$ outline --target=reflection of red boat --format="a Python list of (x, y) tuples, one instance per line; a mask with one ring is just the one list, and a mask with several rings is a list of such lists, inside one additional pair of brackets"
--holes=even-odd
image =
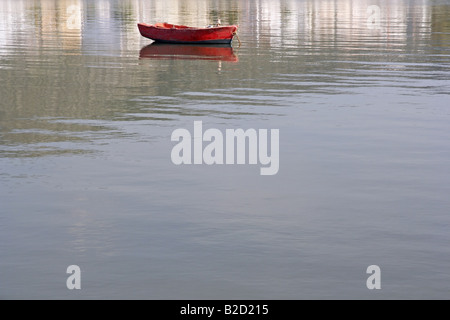
[(141, 34), (143, 36), (158, 42), (192, 44), (230, 44), (236, 32), (238, 27), (234, 25), (230, 26), (222, 26), (203, 28), (196, 28), (179, 25), (175, 25), (166, 23), (158, 23), (154, 25), (151, 25), (143, 23), (138, 23), (138, 27)]
[(153, 43), (141, 49), (140, 54), (140, 58), (167, 59), (181, 59), (204, 60), (226, 61), (237, 62), (239, 58), (234, 54), (232, 46), (226, 45), (221, 46), (205, 45), (189, 45)]

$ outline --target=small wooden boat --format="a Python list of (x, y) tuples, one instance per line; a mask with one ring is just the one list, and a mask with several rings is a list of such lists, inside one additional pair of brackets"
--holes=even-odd
[(138, 23), (139, 30), (142, 36), (153, 40), (157, 42), (185, 44), (230, 44), (238, 28), (236, 25), (226, 26), (215, 26), (204, 28), (197, 28), (180, 25), (176, 25), (167, 23), (157, 23), (153, 25), (142, 23)]
[(181, 44), (167, 44), (154, 42), (141, 49), (140, 54), (140, 59), (157, 59), (180, 60), (207, 60), (218, 61), (237, 62), (239, 58), (234, 54), (233, 49), (230, 45), (201, 45), (197, 44), (193, 45)]

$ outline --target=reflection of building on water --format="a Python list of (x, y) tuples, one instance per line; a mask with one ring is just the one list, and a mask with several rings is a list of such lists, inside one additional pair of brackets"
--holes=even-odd
[[(253, 21), (248, 17), (257, 37), (270, 34), (271, 45), (281, 44), (284, 38), (288, 38), (299, 34), (303, 38), (298, 40), (305, 44), (323, 40), (332, 41), (350, 41), (356, 37), (366, 37), (376, 33), (385, 37), (386, 41), (394, 40), (398, 42), (402, 40), (406, 42), (407, 33), (415, 33), (419, 37), (426, 35), (427, 31), (424, 27), (429, 26), (431, 19), (426, 0), (411, 1), (407, 2), (391, 0), (378, 1), (376, 7), (371, 0), (351, 0), (331, 1), (309, 0), (301, 1), (288, 0), (284, 1), (261, 1), (249, 2), (249, 15), (254, 13)], [(376, 21), (374, 25), (369, 24)]]
[[(233, 0), (227, 1), (207, 0), (50, 0), (0, 0), (0, 55), (8, 55), (9, 50), (20, 50), (20, 54), (32, 55), (39, 54), (39, 48), (48, 47), (64, 50), (87, 53), (89, 57), (95, 57), (95, 64), (109, 67), (77, 70), (78, 77), (88, 83), (71, 83), (73, 89), (70, 93), (53, 92), (54, 83), (72, 80), (67, 77), (67, 70), (51, 70), (52, 75), (48, 80), (49, 97), (54, 96), (55, 101), (63, 101), (73, 92), (84, 105), (89, 106), (91, 101), (101, 101), (108, 92), (93, 90), (94, 85), (98, 83), (99, 87), (132, 81), (120, 70), (121, 66), (112, 64), (108, 56), (128, 55), (137, 59), (139, 50), (150, 42), (140, 36), (135, 23), (141, 21), (147, 22), (168, 21), (175, 23), (202, 26), (209, 24), (219, 17), (223, 24), (240, 24), (242, 40), (255, 43), (261, 47), (290, 47), (309, 46), (322, 49), (321, 44), (331, 46), (340, 41), (340, 49), (347, 47), (341, 43), (355, 41), (362, 42), (374, 35), (379, 37), (370, 44), (380, 46), (399, 45), (399, 50), (427, 44), (425, 40), (448, 45), (449, 15), (449, 6), (429, 6), (427, 0), (412, 0), (407, 2), (398, 0), (378, 0), (380, 19), (379, 28), (369, 28), (367, 22), (371, 13), (367, 10), (372, 4), (372, 0), (339, 0), (333, 1), (311, 0)], [(25, 60), (22, 56), (11, 54), (9, 58)], [(19, 47), (10, 44), (24, 43), (28, 46)], [(27, 101), (31, 88), (21, 100)], [(82, 112), (94, 111), (90, 109)]]
[(28, 18), (26, 16), (25, 3), (22, 1), (0, 1), (0, 53), (3, 53), (7, 45), (14, 40), (14, 38), (18, 37), (17, 30), (14, 30), (12, 26), (17, 23), (24, 24), (28, 22)]
[[(258, 42), (268, 45), (284, 45), (285, 41), (292, 42), (299, 34), (298, 43), (306, 44), (321, 40), (334, 41), (350, 41), (356, 37), (362, 38), (375, 34), (384, 37), (387, 43), (392, 42), (407, 41), (407, 35), (414, 34), (412, 41), (430, 36), (430, 28), (442, 27), (432, 23), (433, 16), (428, 0), (403, 1), (399, 0), (378, 0), (375, 5), (380, 9), (378, 13), (369, 9), (374, 3), (370, 0), (339, 0), (335, 1), (307, 0), (302, 1), (292, 0), (234, 0), (228, 1), (206, 0), (168, 0), (162, 1), (128, 0), (119, 1), (107, 0), (39, 0), (31, 1), (19, 0), (9, 1), (5, 0), (0, 2), (0, 43), (5, 43), (9, 37), (14, 37), (18, 30), (11, 30), (10, 26), (19, 24), (10, 22), (11, 18), (23, 20), (22, 28), (28, 30), (31, 26), (36, 31), (22, 34), (29, 41), (37, 41), (36, 37), (45, 45), (47, 41), (57, 41), (62, 49), (71, 49), (83, 46), (84, 38), (90, 46), (96, 42), (109, 43), (124, 50), (129, 50), (139, 44), (140, 37), (136, 29), (136, 22), (168, 22), (198, 26), (205, 26), (214, 22), (219, 18), (225, 24), (239, 24), (253, 35)], [(368, 25), (369, 19), (379, 19), (376, 24)]]
[(57, 45), (63, 49), (78, 49), (81, 45), (81, 26), (82, 4), (81, 0), (62, 0), (58, 1), (44, 0), (39, 1), (40, 7), (36, 6), (36, 10), (41, 10), (37, 12), (37, 16), (40, 17), (40, 22), (38, 19), (37, 24), (40, 28), (39, 32), (44, 46), (48, 42), (52, 43), (57, 40)]
[(57, 46), (63, 49), (75, 49), (81, 47), (81, 26), (82, 0), (61, 0), (57, 1), (45, 0), (25, 1), (21, 0), (7, 1), (4, 0), (0, 2), (0, 44), (7, 43), (9, 39), (23, 37), (23, 41), (31, 45), (39, 41), (42, 46)]

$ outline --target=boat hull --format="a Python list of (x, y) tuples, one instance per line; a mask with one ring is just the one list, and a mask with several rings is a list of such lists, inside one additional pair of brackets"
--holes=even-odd
[(184, 26), (166, 24), (147, 25), (149, 24), (140, 23), (137, 25), (142, 36), (161, 43), (184, 44), (229, 44), (231, 43), (237, 29), (237, 26), (228, 26), (205, 28), (192, 28)]
[(174, 44), (231, 44), (232, 40), (233, 39), (226, 39), (210, 40), (190, 41), (169, 40), (156, 39), (151, 39), (154, 40), (154, 41), (159, 43)]

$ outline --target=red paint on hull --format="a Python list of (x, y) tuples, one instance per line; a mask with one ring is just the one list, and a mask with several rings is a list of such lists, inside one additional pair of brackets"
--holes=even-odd
[(141, 34), (143, 36), (158, 42), (177, 43), (187, 43), (192, 44), (196, 43), (211, 44), (220, 44), (231, 43), (234, 35), (238, 27), (234, 25), (230, 26), (222, 26), (207, 28), (196, 28), (179, 25), (175, 25), (166, 23), (158, 23), (154, 25), (151, 25), (143, 23), (138, 23), (138, 27)]

